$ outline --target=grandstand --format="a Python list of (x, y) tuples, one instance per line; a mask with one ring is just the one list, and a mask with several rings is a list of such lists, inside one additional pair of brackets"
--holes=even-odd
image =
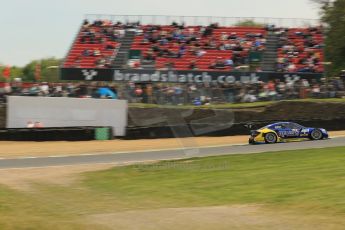
[(107, 34), (104, 29), (113, 25), (100, 24), (94, 23), (96, 24), (86, 27), (86, 24), (83, 24), (78, 33), (70, 51), (69, 52), (64, 64), (65, 67), (93, 68), (97, 66), (96, 62), (100, 56), (105, 56), (109, 58), (113, 58), (116, 54), (116, 49), (120, 44), (116, 40), (112, 38), (111, 34)]
[[(146, 70), (207, 71), (229, 72), (244, 68), (252, 72), (279, 72), (322, 73), (324, 69), (323, 64), (323, 37), (322, 30), (315, 21), (308, 21), (310, 26), (293, 26), (289, 25), (281, 26), (271, 26), (275, 20), (250, 19), (256, 24), (249, 26), (244, 26), (239, 23), (229, 23), (230, 18), (218, 18), (220, 24), (216, 19), (205, 22), (204, 18), (197, 18), (191, 23), (191, 17), (172, 18), (168, 16), (160, 24), (158, 18), (164, 16), (157, 16), (150, 22), (141, 16), (124, 18), (120, 21), (118, 16), (97, 16), (97, 19), (86, 19), (81, 26), (67, 55), (62, 67), (67, 69), (125, 69)], [(283, 21), (276, 19), (277, 23)]]
[[(193, 37), (186, 40), (184, 47), (185, 46), (186, 51), (179, 58), (173, 57), (164, 57), (158, 56), (159, 51), (154, 53), (153, 56), (156, 60), (155, 65), (155, 69), (162, 69), (166, 63), (174, 63), (174, 68), (177, 70), (188, 70), (191, 62), (195, 62), (195, 64), (199, 70), (210, 70), (210, 66), (219, 59), (223, 60), (234, 59), (234, 53), (238, 54), (239, 57), (248, 57), (249, 49), (254, 46), (253, 41), (255, 41), (257, 37), (263, 38), (266, 34), (265, 28), (247, 27), (217, 27), (210, 33), (205, 35), (196, 32), (202, 30), (202, 27), (190, 26), (182, 28), (181, 35), (176, 35), (176, 30), (179, 30), (178, 26), (163, 26), (156, 30), (152, 36), (156, 36), (159, 37), (159, 33), (164, 33), (173, 34), (172, 41), (165, 44), (159, 44), (156, 48), (160, 50), (168, 49), (172, 52), (178, 54), (181, 48), (181, 39), (174, 37), (179, 36)], [(145, 42), (145, 35), (137, 35), (130, 50), (139, 50), (143, 51), (145, 59), (145, 53), (150, 51), (156, 42), (148, 41)], [(244, 47), (240, 46), (238, 51), (228, 50), (223, 46), (238, 46), (238, 39), (245, 41)], [(202, 45), (207, 46), (204, 50), (204, 54), (199, 56), (195, 54)], [(151, 26), (142, 26), (141, 28), (144, 32), (144, 34), (148, 34), (152, 28)], [(224, 66), (226, 65), (218, 67), (218, 70), (231, 70), (233, 66)], [(233, 35), (234, 39), (227, 39)], [(204, 31), (205, 34), (208, 31)]]

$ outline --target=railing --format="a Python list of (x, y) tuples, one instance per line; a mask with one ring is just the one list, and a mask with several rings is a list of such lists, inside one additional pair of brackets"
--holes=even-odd
[(259, 24), (266, 25), (274, 25), (278, 27), (300, 27), (317, 26), (321, 24), (320, 19), (293, 18), (281, 18), (259, 17), (227, 17), (205, 16), (186, 16), (152, 15), (112, 15), (92, 14), (88, 14), (84, 17), (90, 21), (97, 20), (109, 20), (115, 22), (119, 21), (123, 23), (130, 22), (138, 22), (138, 20), (141, 24), (160, 25), (169, 25), (175, 22), (180, 24), (185, 22), (185, 25), (194, 26), (206, 26), (212, 23), (217, 23), (221, 26), (234, 26), (239, 23), (248, 21), (252, 21)]

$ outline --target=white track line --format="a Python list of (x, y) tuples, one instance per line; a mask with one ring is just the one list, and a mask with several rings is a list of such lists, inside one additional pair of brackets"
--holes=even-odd
[(0, 171), (11, 170), (18, 170), (35, 169), (52, 168), (71, 167), (93, 165), (91, 166), (100, 165), (105, 165), (121, 167), (122, 166), (127, 166), (135, 164), (150, 163), (154, 163), (162, 161), (165, 161), (180, 160), (184, 158), (165, 158), (167, 159), (153, 160), (133, 161), (128, 161), (120, 163), (116, 162), (104, 163), (84, 163), (60, 165), (42, 166), (32, 167), (12, 168), (0, 168)]

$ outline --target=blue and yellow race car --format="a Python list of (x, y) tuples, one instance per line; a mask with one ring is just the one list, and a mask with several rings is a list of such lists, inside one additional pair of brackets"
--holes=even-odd
[(257, 130), (251, 131), (251, 135), (249, 139), (249, 143), (252, 144), (263, 143), (270, 144), (275, 143), (279, 143), (291, 141), (296, 141), (309, 139), (310, 140), (318, 140), (327, 139), (329, 136), (326, 130), (321, 128), (308, 128), (292, 122), (279, 122), (277, 123), (271, 124)]

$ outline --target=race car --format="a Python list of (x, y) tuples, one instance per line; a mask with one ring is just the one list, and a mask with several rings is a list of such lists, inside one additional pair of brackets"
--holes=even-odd
[(279, 123), (274, 123), (266, 126), (257, 130), (252, 130), (251, 135), (249, 139), (249, 144), (253, 144), (264, 143), (269, 144), (286, 142), (290, 141), (309, 140), (318, 140), (327, 139), (329, 136), (326, 130), (321, 128), (308, 128), (292, 122), (277, 122)]

